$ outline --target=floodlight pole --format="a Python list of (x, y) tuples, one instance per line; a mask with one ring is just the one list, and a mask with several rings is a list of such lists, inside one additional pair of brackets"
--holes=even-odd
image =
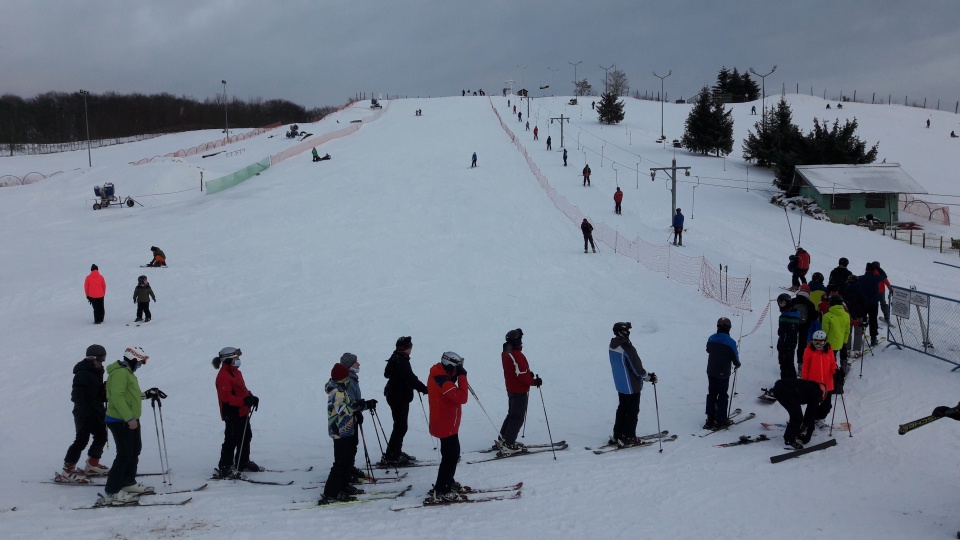
[(777, 66), (775, 64), (769, 73), (763, 74), (758, 73), (751, 67), (749, 71), (762, 79), (762, 110), (763, 114), (762, 119), (762, 126), (764, 134), (766, 133), (765, 126), (765, 118), (766, 120), (765, 111), (765, 77), (770, 75), (776, 70)]
[(84, 101), (85, 121), (86, 127), (86, 133), (88, 153), (88, 167), (92, 168), (92, 159), (90, 141), (89, 124), (87, 102), (87, 95), (89, 95), (89, 92), (81, 89), (79, 92), (83, 97)]
[(650, 168), (651, 174), (651, 181), (655, 180), (656, 171), (668, 171), (672, 182), (671, 188), (672, 196), (672, 204), (670, 212), (671, 221), (677, 206), (676, 200), (677, 192), (677, 170), (684, 170), (686, 176), (690, 176), (690, 166), (680, 167), (676, 166), (676, 159), (673, 158), (671, 167), (666, 167)]
[(552, 68), (548, 66), (547, 69), (552, 72), (551, 73), (551, 86), (553, 86), (554, 82), (554, 76), (555, 72), (559, 71), (560, 68)]
[(516, 67), (520, 70), (521, 76), (521, 89), (523, 89), (523, 72), (527, 65), (523, 65), (522, 67), (518, 65)]
[(606, 68), (601, 65), (598, 66), (605, 71), (604, 83), (605, 87), (605, 93), (609, 92), (609, 88), (607, 74), (609, 69), (614, 68), (615, 64), (610, 65), (612, 66), (606, 67)]
[(575, 90), (574, 94), (576, 97), (577, 93), (577, 90), (576, 90), (578, 82), (576, 73), (577, 67), (581, 62), (582, 64), (582, 60), (577, 62), (576, 63), (568, 61), (568, 64), (570, 64), (574, 66), (574, 71), (575, 73), (574, 78)]
[(664, 79), (668, 77), (672, 74), (672, 70), (669, 70), (667, 75), (661, 77), (654, 72), (653, 71), (654, 76), (660, 78), (661, 82), (661, 93), (660, 97), (661, 105), (661, 140), (665, 139), (664, 130), (664, 102), (665, 98), (664, 89)]
[(226, 80), (222, 80), (224, 91), (224, 97), (225, 119), (225, 131), (227, 140), (229, 143), (229, 131), (228, 116), (227, 99), (226, 84)]

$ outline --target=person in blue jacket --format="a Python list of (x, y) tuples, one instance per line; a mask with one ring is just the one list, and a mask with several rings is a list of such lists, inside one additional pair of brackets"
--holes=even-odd
[(682, 234), (683, 230), (684, 218), (680, 208), (677, 208), (674, 216), (672, 221), (672, 225), (674, 229), (674, 234), (673, 245), (682, 246)]
[(880, 283), (885, 279), (877, 273), (873, 261), (866, 264), (864, 274), (858, 278), (857, 283), (859, 289), (865, 301), (865, 319), (862, 323), (869, 328), (870, 340), (871, 347), (878, 345), (878, 320), (880, 303), (882, 296), (880, 289)]
[(613, 325), (614, 336), (609, 344), (609, 357), (615, 386), (618, 393), (619, 401), (612, 436), (608, 443), (620, 446), (629, 446), (637, 443), (636, 430), (638, 420), (641, 390), (643, 381), (657, 383), (657, 375), (646, 371), (636, 350), (628, 338), (632, 326), (630, 322), (618, 322)]
[(708, 354), (707, 372), (708, 378), (708, 392), (706, 400), (706, 411), (707, 419), (703, 429), (723, 429), (730, 425), (727, 412), (729, 400), (728, 391), (732, 365), (734, 370), (739, 369), (742, 364), (739, 360), (737, 344), (729, 334), (732, 324), (729, 318), (721, 317), (717, 322), (717, 332), (709, 337), (706, 344), (706, 350)]
[(477, 167), (477, 155), (475, 151), (472, 155), (471, 169)]

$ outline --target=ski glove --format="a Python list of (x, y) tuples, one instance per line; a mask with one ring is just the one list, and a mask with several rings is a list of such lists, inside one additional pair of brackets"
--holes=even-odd
[(370, 399), (372, 400), (366, 400), (365, 403), (365, 409), (368, 410), (375, 410), (378, 402), (374, 399)]
[(259, 398), (251, 394), (243, 399), (243, 403), (248, 407), (253, 410), (257, 410), (259, 403)]
[(932, 416), (939, 418), (946, 416), (947, 412), (950, 408), (946, 406), (938, 406), (932, 411)]
[(645, 378), (644, 376), (644, 380), (653, 384), (655, 384), (659, 381), (655, 373), (651, 372), (650, 373), (649, 372)]
[(461, 365), (456, 367), (456, 373), (459, 375), (467, 376), (467, 372), (465, 368)]
[(540, 388), (542, 385), (542, 379), (538, 376), (537, 375), (534, 379), (534, 386), (537, 386), (535, 387)]
[(145, 399), (164, 399), (168, 396), (164, 392), (155, 387), (149, 389), (144, 392)]

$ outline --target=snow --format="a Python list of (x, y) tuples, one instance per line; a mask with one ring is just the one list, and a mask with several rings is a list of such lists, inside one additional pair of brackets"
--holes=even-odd
[[(625, 123), (601, 127), (585, 99), (570, 107), (567, 97), (533, 99), (528, 118), (541, 129), (539, 142), (508, 111), (505, 98), (459, 97), (386, 101), (378, 119), (363, 101), (303, 129), (319, 136), (363, 119), (360, 131), (317, 147), (333, 159), (314, 164), (306, 151), (225, 192), (206, 196), (199, 182), (223, 176), (299, 142), (282, 138), (285, 127), (226, 147), (242, 154), (160, 159), (136, 167), (128, 163), (222, 138), (217, 130), (174, 135), (95, 150), (88, 169), (86, 151), (0, 159), (0, 174), (65, 172), (32, 185), (0, 188), (2, 255), (0, 267), (0, 327), (4, 328), (1, 391), (6, 407), (0, 418), (0, 504), (4, 538), (292, 538), (347, 528), (357, 538), (415, 538), (519, 536), (531, 538), (788, 538), (943, 538), (960, 528), (955, 509), (958, 424), (944, 420), (899, 437), (896, 427), (957, 399), (957, 377), (950, 365), (911, 351), (888, 348), (855, 365), (844, 394), (853, 436), (836, 431), (837, 447), (772, 466), (767, 458), (784, 451), (777, 431), (770, 442), (720, 450), (712, 445), (761, 432), (760, 422), (785, 422), (784, 409), (755, 399), (779, 374), (769, 320), (742, 341), (735, 405), (758, 416), (730, 431), (699, 439), (706, 382), (704, 345), (720, 315), (734, 319), (734, 337), (748, 333), (788, 279), (785, 267), (796, 234), (812, 257), (812, 271), (829, 272), (843, 255), (858, 273), (866, 261), (879, 260), (894, 283), (956, 298), (957, 270), (934, 262), (958, 264), (957, 257), (891, 240), (863, 229), (804, 218), (771, 205), (770, 172), (743, 163), (738, 143), (761, 117), (748, 114), (752, 103), (733, 105), (737, 146), (727, 159), (695, 155), (660, 144), (660, 103), (627, 99)], [(457, 480), (472, 486), (525, 483), (521, 500), (391, 513), (388, 502), (297, 512), (283, 510), (317, 500), (311, 482), (324, 480), (332, 460), (322, 389), (332, 366), (346, 350), (359, 355), (364, 397), (382, 398), (382, 366), (400, 335), (413, 335), (413, 367), (422, 380), (447, 349), (461, 354), (483, 408), (471, 397), (465, 407), (460, 439), (464, 452), (489, 447), (507, 410), (499, 354), (505, 332), (522, 327), (526, 354), (545, 386), (531, 395), (524, 443), (547, 442), (544, 403), (553, 438), (571, 443), (566, 451), (473, 465), (459, 464)], [(252, 418), (252, 459), (271, 469), (314, 467), (313, 472), (261, 473), (257, 477), (296, 481), (289, 487), (214, 482), (185, 506), (75, 512), (70, 509), (95, 502), (97, 488), (47, 485), (72, 439), (71, 370), (90, 343), (103, 344), (115, 361), (127, 346), (142, 346), (151, 359), (138, 374), (142, 388), (158, 387), (168, 394), (162, 410), (174, 490), (203, 484), (216, 464), (222, 439), (210, 360), (224, 345), (243, 348), (242, 372), (262, 405)], [(737, 312), (600, 245), (600, 254), (582, 254), (580, 231), (549, 200), (492, 111), (496, 107), (554, 188), (593, 221), (665, 246), (672, 204), (663, 172), (651, 183), (650, 167), (691, 166), (691, 176), (679, 178), (678, 201), (688, 219), (682, 255), (704, 257), (753, 282), (753, 311)], [(948, 134), (958, 121), (954, 114), (913, 108), (850, 103), (825, 118), (858, 118), (861, 139), (880, 143), (880, 159), (898, 163), (932, 195), (955, 195), (960, 156)], [(638, 432), (670, 430), (677, 442), (597, 456), (585, 450), (610, 436), (617, 401), (606, 354), (612, 326), (617, 320), (633, 322), (633, 340), (648, 370), (658, 373), (657, 402), (649, 384), (643, 391)], [(81, 285), (93, 262), (107, 279), (106, 322), (95, 327)], [(150, 324), (128, 327), (136, 312), (130, 297), (139, 274), (147, 274), (158, 298)], [(437, 458), (415, 400), (404, 450), (423, 459)], [(93, 187), (107, 181), (143, 205), (92, 211)], [(145, 404), (141, 472), (160, 470), (154, 412)], [(807, 132), (823, 113), (824, 100), (788, 95), (796, 123)], [(680, 137), (690, 105), (665, 104), (663, 127), (669, 141)], [(425, 495), (436, 475), (435, 467), (410, 468), (408, 503)], [(168, 254), (168, 269), (138, 268), (149, 260), (151, 244)], [(549, 120), (563, 115), (570, 167), (562, 167), (559, 124)], [(372, 421), (364, 430), (371, 459), (381, 457)], [(613, 214), (615, 179), (625, 191), (622, 216)], [(592, 165), (592, 188), (582, 188), (579, 175), (585, 161)], [(384, 402), (379, 413), (388, 432), (392, 422)], [(165, 492), (160, 477), (140, 478)], [(469, 168), (471, 153), (478, 152), (479, 168)], [(958, 237), (954, 227), (929, 228)]]

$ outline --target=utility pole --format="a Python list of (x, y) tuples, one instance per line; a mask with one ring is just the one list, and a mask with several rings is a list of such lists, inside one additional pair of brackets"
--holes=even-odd
[(653, 71), (653, 75), (661, 79), (661, 93), (660, 97), (661, 105), (661, 140), (665, 140), (664, 129), (664, 102), (665, 98), (664, 91), (664, 79), (668, 77), (672, 74), (672, 70), (669, 70), (667, 75), (661, 77), (654, 72)]
[(606, 68), (601, 65), (598, 66), (605, 71), (604, 83), (605, 87), (605, 93), (608, 92), (608, 82), (607, 73), (609, 69), (613, 68), (616, 64), (612, 64), (610, 67), (606, 67)]
[(554, 117), (550, 118), (551, 124), (552, 124), (554, 120), (559, 120), (561, 131), (561, 140), (560, 147), (563, 148), (564, 146), (564, 136), (563, 123), (565, 119), (568, 123), (571, 118), (564, 117), (562, 113), (560, 117)]
[(227, 141), (229, 141), (229, 125), (228, 120), (227, 99), (226, 84), (226, 80), (221, 80), (224, 88), (224, 97), (225, 119), (225, 132)]
[(576, 97), (576, 90), (578, 82), (576, 73), (577, 65), (578, 65), (583, 62), (582, 61), (582, 60), (575, 63), (568, 61), (568, 64), (570, 64), (574, 66), (574, 76), (575, 91), (574, 93)]
[(88, 167), (92, 167), (92, 159), (90, 147), (90, 142), (89, 125), (87, 103), (87, 95), (89, 95), (89, 92), (81, 89), (79, 92), (83, 97), (84, 101), (85, 119), (87, 139), (88, 155)]
[(672, 224), (672, 219), (677, 206), (676, 198), (677, 170), (684, 170), (686, 176), (690, 176), (690, 167), (678, 167), (675, 158), (673, 158), (671, 167), (650, 168), (651, 174), (651, 181), (655, 181), (656, 171), (668, 171), (672, 182), (671, 188), (672, 196), (672, 204), (670, 212), (670, 218)]

